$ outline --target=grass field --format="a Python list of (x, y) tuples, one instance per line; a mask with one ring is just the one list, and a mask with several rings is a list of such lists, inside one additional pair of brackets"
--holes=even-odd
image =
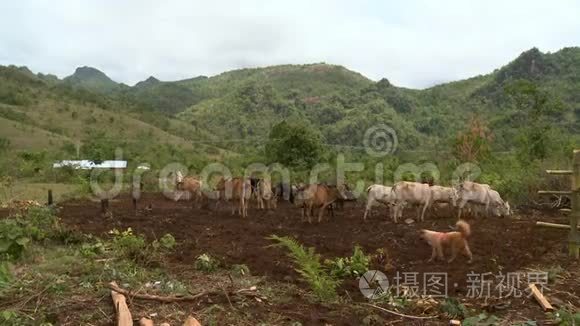
[(49, 183), (19, 183), (8, 189), (6, 186), (0, 186), (0, 205), (5, 204), (10, 201), (15, 200), (34, 200), (40, 203), (47, 203), (48, 189), (52, 189), (53, 193), (53, 197), (55, 201), (58, 201), (65, 198), (75, 197), (74, 196), (79, 188), (79, 185), (75, 184)]

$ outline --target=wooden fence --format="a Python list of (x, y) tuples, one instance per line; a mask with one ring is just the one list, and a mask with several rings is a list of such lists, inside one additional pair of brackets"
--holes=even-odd
[(570, 196), (571, 201), (570, 218), (570, 231), (568, 239), (569, 247), (569, 256), (579, 260), (580, 256), (580, 233), (578, 229), (578, 222), (580, 219), (580, 149), (578, 149), (573, 151), (573, 162), (571, 170), (547, 170), (546, 172), (551, 175), (566, 175), (571, 177), (571, 189), (568, 191), (539, 191), (538, 194), (555, 195), (563, 195)]

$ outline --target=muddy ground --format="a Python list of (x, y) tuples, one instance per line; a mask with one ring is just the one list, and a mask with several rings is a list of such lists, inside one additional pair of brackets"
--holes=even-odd
[[(300, 281), (283, 249), (268, 247), (274, 243), (266, 238), (272, 234), (293, 236), (305, 245), (314, 247), (325, 258), (350, 256), (355, 245), (361, 245), (368, 254), (382, 247), (388, 258), (380, 264), (375, 262), (373, 267), (386, 273), (390, 282), (397, 273), (416, 272), (421, 285), (426, 272), (447, 272), (448, 295), (466, 299), (469, 306), (480, 309), (488, 308), (491, 301), (482, 299), (467, 299), (469, 292), (468, 273), (503, 273), (521, 271), (547, 270), (554, 266), (559, 266), (572, 275), (564, 281), (549, 285), (548, 296), (557, 302), (569, 302), (579, 307), (578, 297), (580, 293), (579, 264), (567, 259), (567, 230), (536, 227), (535, 222), (539, 220), (557, 223), (567, 223), (567, 218), (561, 214), (535, 211), (519, 212), (510, 218), (468, 218), (473, 233), (469, 241), (475, 260), (469, 264), (463, 256), (450, 264), (445, 262), (427, 263), (432, 250), (418, 237), (419, 229), (449, 230), (456, 220), (444, 211), (429, 215), (424, 222), (394, 224), (386, 215), (386, 209), (376, 206), (372, 216), (363, 224), (363, 204), (347, 203), (343, 210), (336, 210), (334, 219), (327, 218), (320, 224), (308, 224), (301, 221), (299, 209), (287, 203), (280, 203), (277, 210), (261, 211), (252, 206), (246, 219), (232, 215), (226, 204), (216, 209), (196, 209), (186, 201), (173, 202), (157, 194), (145, 194), (139, 205), (143, 208), (151, 204), (152, 210), (139, 209), (136, 215), (128, 198), (122, 198), (111, 202), (114, 219), (101, 218), (99, 203), (87, 201), (70, 201), (62, 204), (58, 214), (63, 223), (84, 232), (106, 237), (109, 230), (131, 227), (136, 232), (156, 239), (170, 232), (178, 241), (178, 248), (171, 257), (169, 269), (177, 273), (191, 269), (197, 256), (206, 252), (228, 264), (246, 264), (252, 274), (265, 276), (273, 281), (296, 283), (307, 289)], [(309, 324), (358, 324), (357, 316), (346, 313), (344, 321), (325, 318), (326, 307), (306, 303), (297, 296), (295, 303), (270, 308)], [(509, 308), (494, 313), (512, 320), (536, 319), (541, 323), (547, 318), (533, 299), (524, 297), (500, 300), (509, 303)], [(365, 301), (358, 288), (357, 281), (345, 282), (341, 291), (356, 301)], [(414, 217), (415, 211), (407, 211), (405, 217)], [(297, 318), (293, 311), (302, 311)]]

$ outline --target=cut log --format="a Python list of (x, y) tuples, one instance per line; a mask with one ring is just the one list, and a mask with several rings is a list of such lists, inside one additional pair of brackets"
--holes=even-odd
[(148, 318), (144, 317), (142, 318), (141, 318), (139, 322), (139, 326), (154, 326), (154, 324), (152, 320)]
[(194, 316), (189, 316), (184, 323), (183, 326), (201, 326), (201, 325), (198, 320), (193, 317)]
[(457, 320), (450, 320), (449, 323), (450, 326), (461, 326), (461, 321)]
[(544, 311), (553, 311), (554, 309), (550, 303), (541, 292), (537, 287), (535, 284), (528, 284), (528, 286), (537, 302), (540, 304)]
[(161, 326), (170, 326), (170, 324), (165, 322), (161, 324), (159, 325)]
[[(536, 224), (537, 226), (541, 226), (554, 228), (563, 229), (567, 229), (569, 230), (571, 228), (570, 225), (562, 224), (551, 223), (538, 221)], [(579, 228), (580, 230), (580, 227)]]
[[(133, 322), (131, 314), (126, 302), (126, 299), (124, 295), (116, 291), (112, 290), (111, 295), (117, 315), (117, 326), (132, 326)], [(110, 283), (116, 286), (115, 282)]]

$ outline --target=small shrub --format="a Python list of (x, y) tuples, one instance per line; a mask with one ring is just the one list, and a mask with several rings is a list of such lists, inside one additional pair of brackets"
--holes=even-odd
[(175, 239), (172, 235), (168, 233), (158, 240), (156, 240), (152, 243), (152, 247), (156, 250), (169, 251), (173, 250), (176, 244), (176, 240)]
[(89, 258), (93, 258), (104, 253), (105, 251), (105, 247), (103, 243), (99, 241), (100, 242), (92, 243), (94, 244), (87, 243), (83, 243), (81, 246), (80, 250), (79, 250), (82, 256)]
[(492, 315), (488, 315), (484, 313), (481, 313), (481, 314), (464, 319), (463, 324), (465, 326), (488, 326), (497, 325), (497, 324), (499, 320), (496, 316)]
[(53, 214), (52, 210), (48, 208), (44, 207), (32, 207), (28, 209), (25, 218), (26, 222), (30, 225), (31, 228), (34, 228), (35, 240), (41, 240), (47, 237), (54, 235), (58, 227), (57, 218)]
[(250, 274), (250, 270), (248, 266), (244, 264), (235, 264), (237, 265), (233, 265), (231, 269), (234, 274), (238, 276), (249, 276)]
[(359, 246), (355, 246), (353, 254), (351, 257), (342, 258), (338, 258), (333, 260), (326, 260), (325, 263), (329, 268), (331, 275), (337, 278), (355, 277), (359, 277), (368, 271), (370, 262), (370, 256), (364, 254), (363, 249)]
[(8, 285), (9, 285), (12, 280), (12, 275), (10, 271), (9, 266), (7, 262), (0, 262), (0, 289), (4, 288)]
[(464, 319), (468, 314), (467, 308), (462, 304), (455, 298), (446, 298), (444, 302), (440, 305), (440, 309), (442, 313), (443, 313), (450, 318), (455, 318)]
[(341, 283), (337, 280), (325, 270), (321, 262), (320, 255), (315, 253), (314, 247), (306, 248), (300, 244), (295, 239), (288, 237), (280, 237), (273, 234), (269, 239), (279, 242), (275, 246), (282, 246), (287, 248), (291, 252), (287, 255), (292, 258), (296, 266), (295, 270), (300, 274), (303, 280), (307, 282), (318, 299), (325, 301), (336, 299), (336, 287)]
[(0, 256), (5, 259), (17, 259), (21, 257), (27, 245), (31, 240), (29, 236), (30, 230), (27, 230), (26, 227), (22, 221), (15, 219), (5, 219), (0, 221)]
[(218, 269), (219, 265), (219, 261), (212, 257), (206, 253), (204, 253), (196, 258), (196, 260), (194, 264), (194, 268), (197, 270), (202, 271), (207, 273), (216, 271)]
[(574, 312), (564, 309), (559, 309), (559, 310), (553, 313), (552, 316), (553, 317), (556, 324), (562, 326), (569, 326), (580, 325), (580, 312)]
[(111, 230), (109, 234), (113, 235), (112, 244), (112, 250), (119, 252), (123, 256), (127, 257), (131, 259), (140, 260), (144, 258), (146, 253), (146, 244), (145, 239), (141, 236), (134, 234), (131, 228), (129, 228), (125, 231), (119, 231), (116, 229)]

